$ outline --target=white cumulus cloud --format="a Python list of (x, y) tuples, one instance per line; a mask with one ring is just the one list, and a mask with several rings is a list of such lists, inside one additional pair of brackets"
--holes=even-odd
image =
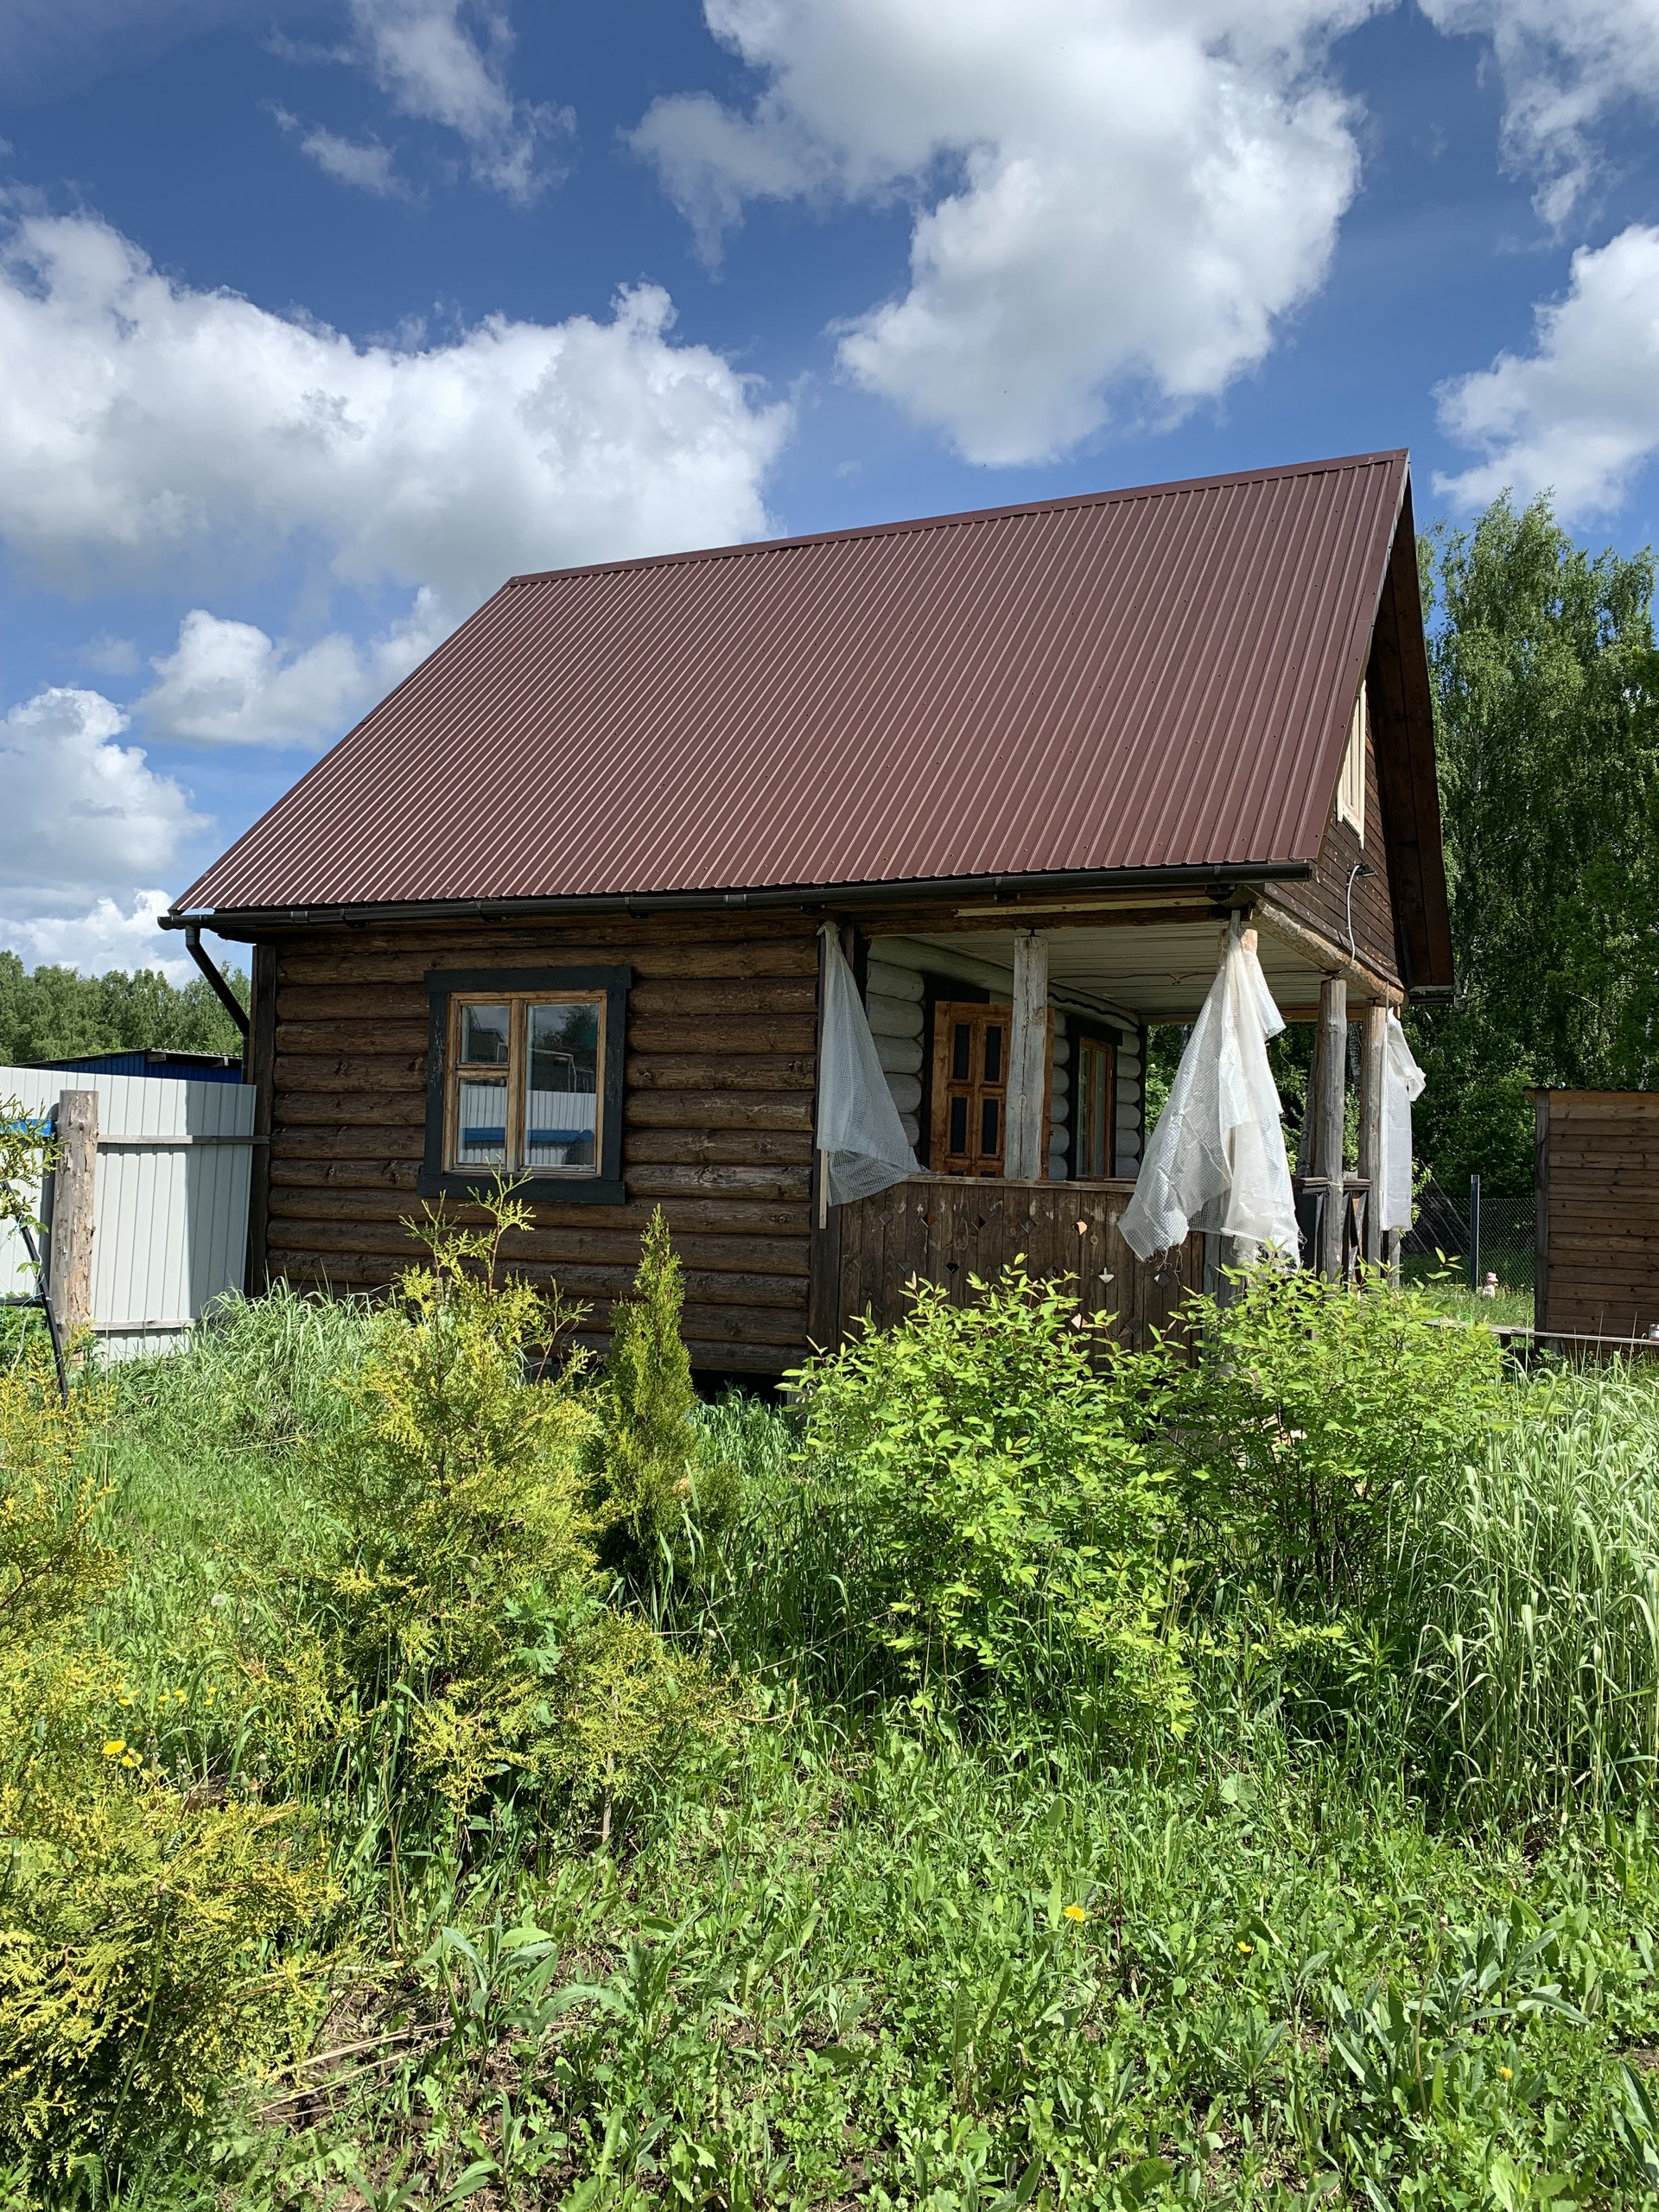
[(0, 893), (15, 912), (73, 914), (96, 894), (130, 890), (168, 877), (186, 839), (209, 826), (175, 781), (149, 768), (143, 749), (116, 741), (127, 727), (127, 716), (101, 693), (78, 688), (54, 687), (13, 708), (0, 722), (0, 781), (5, 801), (0, 810)]
[(473, 175), (518, 203), (528, 202), (551, 177), (537, 156), (550, 138), (569, 131), (575, 121), (569, 111), (516, 100), (505, 79), (512, 35), (505, 13), (486, 4), (463, 7), (460, 0), (350, 0), (357, 54), (399, 111), (454, 130), (468, 148)]
[(158, 680), (138, 703), (149, 731), (157, 735), (197, 741), (316, 747), (337, 737), (442, 640), (449, 627), (432, 592), (423, 590), (408, 618), (364, 646), (343, 632), (334, 632), (304, 648), (280, 647), (262, 628), (196, 608), (184, 616), (175, 651), (154, 661)]
[(607, 322), (580, 315), (549, 326), (495, 317), (445, 344), (359, 346), (330, 328), (279, 316), (231, 292), (192, 290), (156, 271), (139, 249), (99, 219), (77, 215), (16, 222), (0, 251), (0, 539), (37, 582), (59, 588), (213, 573), (292, 547), (319, 553), (343, 584), (431, 586), (453, 609), (467, 609), (513, 571), (756, 537), (767, 524), (760, 486), (788, 429), (787, 410), (760, 403), (749, 382), (710, 347), (673, 343), (669, 296), (650, 285), (622, 292)]
[(1617, 508), (1638, 468), (1659, 449), (1659, 227), (1633, 224), (1600, 249), (1581, 249), (1573, 256), (1569, 289), (1563, 300), (1535, 308), (1535, 342), (1529, 354), (1501, 353), (1490, 367), (1446, 384), (1438, 393), (1441, 423), (1460, 443), (1484, 452), (1486, 458), (1461, 474), (1436, 478), (1436, 488), (1464, 505), (1483, 505), (1508, 486), (1522, 498), (1552, 488), (1563, 519), (1584, 521)]
[[(73, 967), (85, 975), (105, 974), (111, 970), (160, 969), (174, 985), (183, 985), (199, 973), (187, 955), (181, 955), (178, 934), (163, 934), (157, 922), (170, 903), (166, 892), (148, 888), (122, 902), (107, 895), (98, 898), (87, 911), (74, 915), (10, 918), (0, 912), (0, 942), (20, 957), (26, 969), (45, 964)], [(232, 955), (246, 958), (239, 947)]]
[(1325, 68), (1330, 41), (1389, 0), (964, 0), (947, 10), (928, 0), (704, 0), (709, 29), (766, 80), (751, 111), (739, 115), (696, 93), (658, 101), (632, 136), (708, 245), (754, 196), (910, 200), (914, 206), (908, 288), (843, 328), (839, 359), (854, 379), (946, 433), (973, 460), (1007, 463), (1054, 456), (1099, 429), (1116, 404), (1178, 415), (1263, 359), (1281, 321), (1320, 284), (1360, 170), (1352, 112)]
[(1659, 0), (1419, 0), (1424, 12), (1442, 33), (1478, 35), (1490, 41), (1504, 89), (1504, 149), (1511, 166), (1539, 175), (1538, 210), (1553, 225), (1563, 223), (1589, 188), (1599, 165), (1596, 130), (1621, 104), (1659, 104)]

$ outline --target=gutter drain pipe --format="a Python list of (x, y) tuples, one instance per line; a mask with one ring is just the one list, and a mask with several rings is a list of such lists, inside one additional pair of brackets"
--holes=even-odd
[(186, 950), (237, 1027), (245, 1043), (250, 1031), (249, 1014), (228, 984), (224, 976), (200, 944), (200, 925), (192, 923), (185, 927)]

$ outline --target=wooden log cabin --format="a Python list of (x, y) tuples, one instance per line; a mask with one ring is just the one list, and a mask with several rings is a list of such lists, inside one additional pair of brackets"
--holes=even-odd
[[(777, 1376), (867, 1311), (890, 1319), (918, 1273), (968, 1296), (969, 1279), (1023, 1251), (1033, 1270), (1076, 1274), (1131, 1337), (1160, 1324), (1204, 1268), (1203, 1239), (1143, 1268), (1116, 1233), (1143, 1150), (1147, 1027), (1191, 1020), (1210, 987), (1228, 918), (1250, 918), (1271, 990), (1291, 1020), (1323, 1020), (1321, 1155), (1307, 1162), (1320, 1264), (1376, 1243), (1364, 1219), (1386, 1009), (1450, 984), (1450, 950), (1407, 454), (1393, 452), (514, 578), (306, 774), (180, 899), (168, 922), (252, 947), (248, 1075), (260, 1095), (250, 1281), (379, 1287), (412, 1254), (404, 1223), (424, 1198), (461, 1197), (499, 1167), (526, 1175), (536, 1221), (516, 1261), (590, 1303), (594, 1342), (630, 1282), (645, 1220), (661, 1205), (685, 1267), (687, 1340), (704, 1372)], [(824, 923), (852, 961), (887, 1081), (924, 1173), (868, 1199), (823, 1206), (814, 1135)], [(1339, 1149), (1348, 1021), (1363, 1035), (1361, 1176), (1344, 1179)]]

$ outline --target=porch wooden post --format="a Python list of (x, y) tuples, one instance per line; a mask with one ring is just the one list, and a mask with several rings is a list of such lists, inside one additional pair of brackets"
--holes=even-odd
[(54, 1183), (48, 1287), (53, 1312), (66, 1349), (92, 1325), (95, 1187), (99, 1100), (96, 1091), (66, 1090), (60, 1095), (55, 1123), (60, 1147)]
[(1046, 939), (1037, 932), (1021, 930), (1014, 934), (1013, 996), (1006, 1102), (1005, 1175), (1014, 1179), (1043, 1179), (1046, 1165), (1046, 1133), (1044, 1124), (1046, 1070), (1048, 955)]
[(1346, 982), (1342, 977), (1327, 976), (1320, 985), (1315, 1173), (1324, 1182), (1318, 1265), (1319, 1274), (1332, 1282), (1341, 1278), (1344, 1206), (1343, 1189), (1343, 1149), (1347, 1052)]
[(1381, 1219), (1382, 1166), (1382, 1138), (1383, 1073), (1386, 1062), (1388, 1007), (1375, 1001), (1366, 1009), (1363, 1021), (1361, 1051), (1358, 1173), (1370, 1183), (1365, 1198), (1363, 1256), (1368, 1267), (1378, 1267), (1382, 1256), (1382, 1233)]

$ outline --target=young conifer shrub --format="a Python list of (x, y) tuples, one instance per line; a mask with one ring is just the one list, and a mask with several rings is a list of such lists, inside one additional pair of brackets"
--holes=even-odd
[(684, 1300), (682, 1273), (660, 1206), (647, 1226), (632, 1294), (613, 1307), (612, 1344), (594, 1401), (600, 1425), (585, 1453), (602, 1555), (607, 1563), (646, 1576), (663, 1567), (682, 1576), (693, 1567), (701, 1548), (716, 1538), (735, 1510), (740, 1484), (736, 1468), (708, 1451), (695, 1417), (698, 1403), (679, 1324)]
[(435, 1798), (452, 1825), (486, 1794), (552, 1783), (585, 1795), (621, 1790), (690, 1739), (721, 1707), (702, 1671), (648, 1637), (625, 1669), (615, 1663), (624, 1630), (604, 1602), (582, 1461), (598, 1424), (582, 1389), (580, 1355), (556, 1367), (549, 1350), (581, 1313), (503, 1269), (502, 1243), (531, 1217), (506, 1186), (483, 1200), (489, 1227), (466, 1230), (434, 1213), (419, 1231), (431, 1260), (404, 1274), (397, 1303), (378, 1316), (365, 1356), (341, 1384), (356, 1418), (325, 1441), (315, 1480), (327, 1522), (316, 1554), (271, 1594), (286, 1632), (253, 1666), (254, 1688), (265, 1700), (276, 1768), (339, 1777), (342, 1765), (386, 1798)]
[(141, 1713), (112, 1657), (77, 1636), (85, 1608), (118, 1580), (122, 1564), (95, 1534), (98, 1484), (85, 1471), (110, 1392), (84, 1376), (62, 1403), (50, 1354), (38, 1340), (0, 1376), (0, 1830), (8, 1847), (0, 1874), (0, 2155), (22, 2163), (42, 2199), (56, 2199), (95, 2158), (111, 2171), (138, 2141), (178, 2133), (280, 2023), (301, 1984), (293, 1943), (322, 1905), (327, 1885), (298, 1821), (232, 1791), (212, 1792), (205, 1803), (162, 1772), (155, 1755), (152, 1717)]

